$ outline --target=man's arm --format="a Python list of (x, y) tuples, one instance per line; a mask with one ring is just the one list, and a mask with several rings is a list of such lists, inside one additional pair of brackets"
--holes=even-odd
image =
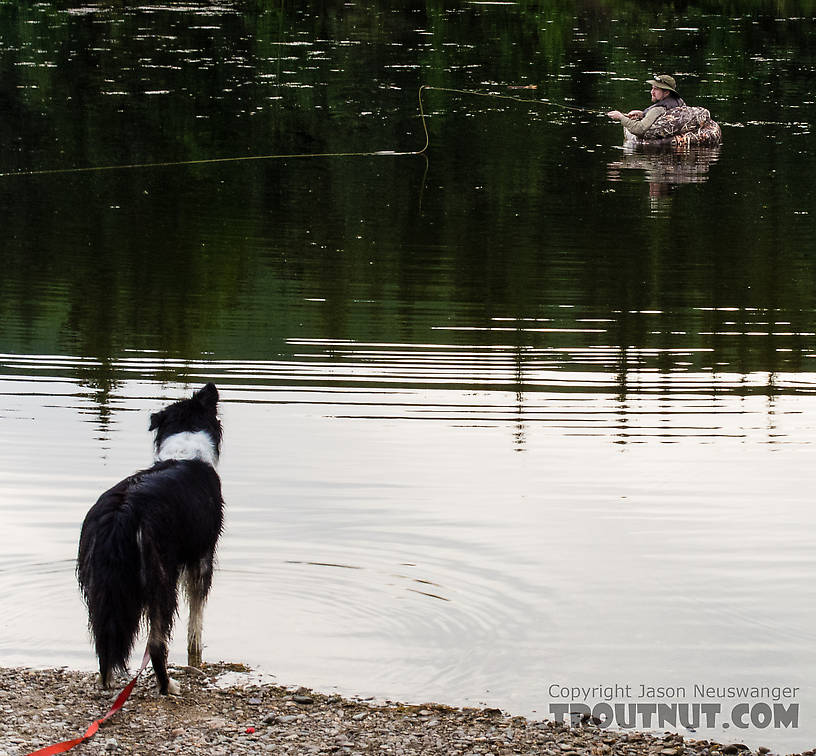
[(638, 120), (619, 114), (621, 117), (614, 119), (620, 121), (625, 128), (631, 133), (636, 136), (642, 136), (655, 121), (666, 112), (666, 109), (661, 107), (653, 107), (643, 114), (642, 118)]

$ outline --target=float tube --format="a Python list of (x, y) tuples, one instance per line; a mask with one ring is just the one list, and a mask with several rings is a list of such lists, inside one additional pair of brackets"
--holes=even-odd
[(692, 107), (683, 105), (671, 109), (657, 119), (642, 136), (635, 136), (624, 127), (625, 142), (630, 144), (656, 147), (663, 146), (689, 147), (697, 145), (704, 146), (716, 146), (722, 144), (722, 132), (720, 126), (712, 119), (708, 110), (701, 107)]

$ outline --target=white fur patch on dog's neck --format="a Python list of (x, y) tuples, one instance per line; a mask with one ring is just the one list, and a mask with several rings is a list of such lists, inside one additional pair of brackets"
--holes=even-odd
[(182, 432), (171, 435), (165, 439), (157, 450), (154, 458), (156, 462), (171, 460), (200, 460), (215, 468), (218, 461), (218, 457), (215, 446), (210, 436), (204, 430), (195, 432)]

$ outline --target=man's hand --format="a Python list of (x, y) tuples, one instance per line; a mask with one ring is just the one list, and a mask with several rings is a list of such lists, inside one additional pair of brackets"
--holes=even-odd
[(620, 121), (624, 116), (620, 111), (614, 110), (606, 113), (609, 118), (613, 120)]

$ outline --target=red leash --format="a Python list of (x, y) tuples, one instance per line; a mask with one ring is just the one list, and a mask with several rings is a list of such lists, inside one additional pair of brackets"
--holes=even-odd
[(148, 649), (146, 648), (140, 669), (134, 677), (119, 695), (110, 710), (102, 717), (92, 722), (81, 737), (49, 746), (27, 754), (27, 756), (48, 756), (65, 752), (94, 736), (102, 723), (103, 723), (121, 709), (131, 693), (139, 677), (146, 667), (150, 658)]

